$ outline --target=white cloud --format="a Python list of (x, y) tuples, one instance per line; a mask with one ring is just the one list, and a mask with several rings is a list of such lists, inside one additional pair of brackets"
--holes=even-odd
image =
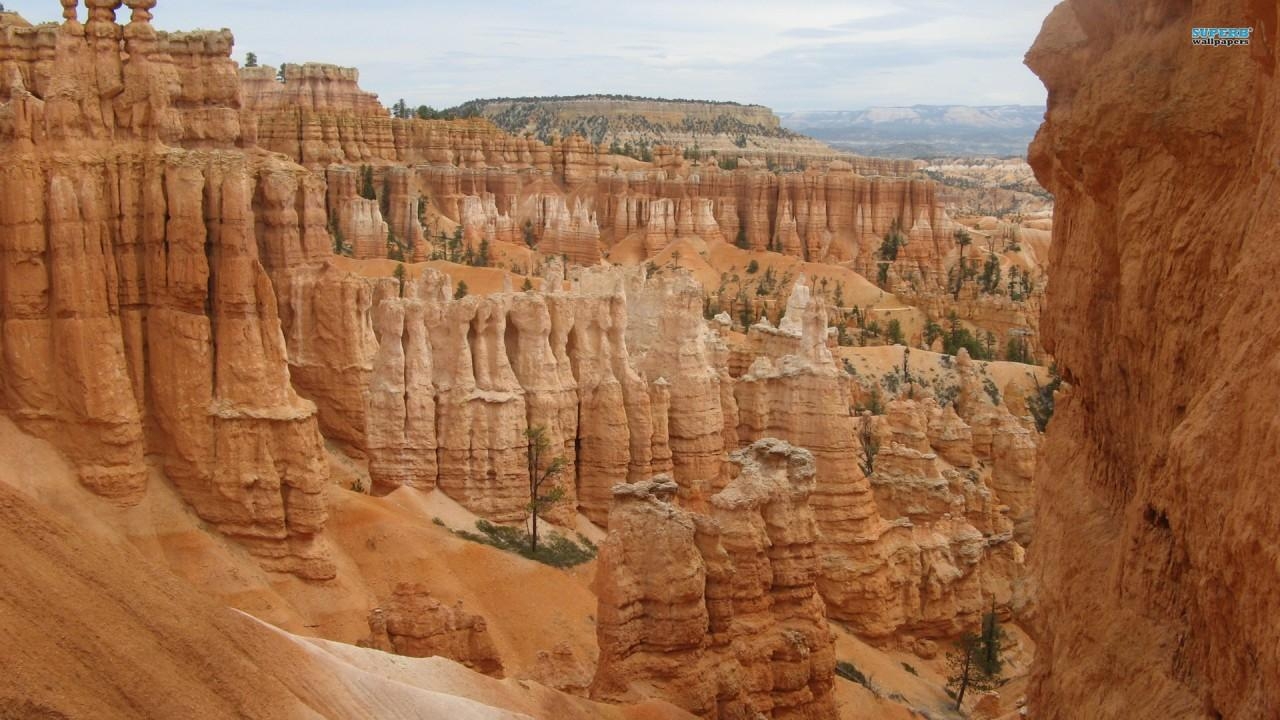
[[(398, 97), (443, 108), (474, 97), (605, 92), (757, 102), (782, 110), (862, 108), (869, 105), (1043, 103), (1045, 91), (1020, 61), (1055, 0), (973, 0), (965, 5), (948, 0), (737, 0), (655, 0), (639, 2), (573, 0), (403, 3), (387, 0), (341, 1), (161, 0), (154, 13), (160, 28), (230, 27), (237, 37), (237, 58), (253, 50), (264, 64), (315, 60), (360, 67), (363, 85), (389, 102)], [(55, 0), (11, 0), (5, 6), (35, 21), (56, 19), (61, 11)]]

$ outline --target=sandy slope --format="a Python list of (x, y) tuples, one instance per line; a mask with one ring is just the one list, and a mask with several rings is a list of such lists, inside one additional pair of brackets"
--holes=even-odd
[[(182, 508), (167, 507), (162, 486), (148, 493), (161, 500), (130, 509), (113, 508), (78, 489), (69, 466), (45, 443), (23, 435), (4, 419), (0, 424), (0, 612), (1, 717), (153, 718), (475, 718), (651, 719), (688, 717), (662, 702), (618, 709), (575, 698), (526, 680), (496, 681), (442, 659), (407, 659), (339, 643), (301, 638), (224, 606), (221, 602), (283, 603), (282, 614), (293, 620), (312, 598), (297, 599), (282, 576), (261, 576), (254, 562), (193, 525), (184, 528)], [(525, 561), (451, 538), (458, 546), (435, 556), (456, 561), (452, 580), (494, 596), (482, 610), (498, 618), (510, 613), (530, 624), (520, 636), (528, 645), (556, 624), (522, 610), (521, 593), (499, 592), (492, 586), (500, 573), (556, 612), (595, 607), (593, 597), (560, 578), (539, 578), (537, 571), (511, 566)], [(350, 512), (355, 533), (369, 527), (396, 528), (395, 508), (377, 510), (378, 499), (350, 494), (355, 508), (337, 506), (334, 527), (341, 531)], [(449, 569), (418, 566), (430, 553), (420, 551), (401, 573), (435, 572), (433, 586), (447, 587)], [(167, 570), (165, 564), (205, 583), (231, 582), (221, 595), (200, 588)], [(337, 584), (316, 590), (331, 601), (360, 586)], [(129, 541), (116, 533), (115, 522), (136, 521)], [(383, 539), (418, 542), (422, 536), (406, 535)], [(509, 653), (519, 659), (533, 651), (523, 647)], [(384, 581), (371, 570), (370, 586)], [(503, 637), (508, 650), (521, 641)], [(428, 530), (448, 534), (428, 521)], [(157, 546), (176, 545), (157, 554)]]
[(423, 717), (422, 713), (459, 718), (511, 718), (519, 716), (458, 698), (401, 687), (376, 676), (335, 673), (301, 645), (242, 614), (217, 605), (171, 575), (142, 559), (134, 548), (72, 526), (6, 483), (0, 483), (0, 631), (4, 672), (0, 674), (0, 716), (63, 718), (197, 718)]
[(590, 588), (594, 564), (562, 571), (459, 538), (433, 521), (435, 517), (455, 528), (474, 528), (475, 517), (439, 493), (424, 494), (405, 489), (380, 499), (347, 490), (349, 475), (327, 490), (330, 517), (325, 530), (339, 571), (337, 580), (310, 583), (288, 575), (264, 572), (242, 547), (207, 528), (178, 498), (163, 476), (153, 474), (146, 497), (134, 508), (119, 508), (81, 488), (71, 468), (50, 445), (22, 433), (6, 418), (0, 417), (0, 475), (85, 531), (111, 541), (127, 541), (135, 552), (172, 572), (212, 598), (295, 633), (324, 637), (352, 643), (368, 635), (367, 614), (402, 581), (422, 582), (445, 604), (463, 603), (467, 611), (483, 615), (509, 674), (541, 677), (538, 654), (565, 645), (576, 660), (594, 668), (596, 599)]

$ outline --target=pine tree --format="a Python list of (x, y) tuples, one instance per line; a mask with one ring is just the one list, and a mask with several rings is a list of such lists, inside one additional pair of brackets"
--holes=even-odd
[(970, 632), (965, 632), (955, 643), (952, 651), (947, 654), (948, 673), (946, 686), (956, 697), (956, 710), (960, 709), (967, 691), (971, 688), (976, 691), (983, 692), (994, 688), (995, 684), (993, 678), (982, 671), (979, 658), (982, 654), (982, 642), (980, 637)]
[(372, 200), (376, 199), (376, 191), (374, 187), (373, 174), (373, 169), (368, 165), (363, 165), (360, 170), (360, 179), (361, 181), (359, 193), (360, 197), (367, 200)]
[(897, 345), (904, 345), (905, 343), (900, 321), (896, 319), (893, 319), (888, 322), (887, 329), (887, 340), (890, 344)]
[(522, 292), (531, 292), (534, 288), (530, 278), (526, 277), (522, 286)]
[[(860, 466), (865, 475), (869, 477), (874, 473), (874, 463), (879, 450), (879, 443), (874, 433), (874, 421), (872, 415), (867, 412), (861, 418), (858, 435), (863, 452), (863, 457)], [(873, 387), (872, 394), (873, 404), (877, 399), (878, 388)]]
[(249, 51), (246, 55), (245, 60), (244, 67), (251, 68), (258, 67), (258, 59), (255, 53)]
[(349, 257), (353, 255), (353, 250), (350, 244), (345, 241), (345, 237), (335, 221), (330, 223), (329, 229), (333, 242), (333, 250), (335, 254), (342, 255)]
[(936, 339), (943, 336), (943, 330), (941, 326), (932, 319), (928, 319), (923, 331), (923, 338), (926, 345), (931, 347)]
[(452, 262), (458, 262), (461, 258), (463, 231), (462, 227), (459, 225), (446, 243), (446, 259)]
[(543, 494), (542, 487), (547, 481), (558, 476), (564, 469), (567, 463), (563, 455), (559, 455), (549, 460), (546, 459), (550, 451), (550, 442), (546, 436), (546, 428), (541, 426), (528, 427), (525, 434), (528, 440), (527, 463), (530, 499), (526, 507), (531, 519), (530, 548), (531, 553), (537, 553), (538, 531), (538, 519), (540, 514), (563, 498), (564, 490), (560, 487), (555, 487)]
[(459, 281), (454, 294), (454, 299), (459, 300), (467, 296), (468, 292), (468, 287), (466, 281)]
[(1062, 379), (1055, 364), (1050, 364), (1050, 381), (1043, 386), (1033, 374), (1036, 391), (1027, 397), (1027, 408), (1032, 415), (1038, 430), (1044, 433), (1053, 415), (1055, 407), (1055, 393), (1062, 384)]
[(386, 241), (386, 245), (387, 257), (392, 260), (403, 261), (405, 258), (404, 248), (392, 230), (388, 230)]
[(1001, 277), (1001, 271), (998, 257), (990, 252), (987, 259), (982, 272), (981, 281), (983, 292), (990, 294), (995, 294), (1000, 291)]
[(959, 271), (956, 276), (956, 280), (953, 292), (953, 299), (957, 300), (966, 278), (966, 259), (967, 247), (972, 244), (972, 239), (969, 233), (963, 229), (959, 229), (953, 234), (960, 251), (959, 260)]
[(404, 297), (405, 283), (405, 267), (403, 263), (397, 263), (393, 275), (398, 280), (399, 286), (399, 296), (403, 298)]
[(990, 611), (984, 615), (981, 633), (979, 637), (980, 652), (978, 658), (978, 668), (984, 675), (997, 681), (1003, 669), (1003, 661), (1001, 655), (1006, 634), (1000, 626), (993, 599)]
[(984, 615), (980, 634), (976, 635), (966, 631), (956, 642), (954, 648), (947, 656), (948, 667), (947, 688), (955, 694), (957, 711), (961, 708), (965, 694), (970, 688), (982, 692), (994, 689), (1000, 684), (1003, 666), (1002, 649), (1006, 635), (1000, 626), (993, 602), (991, 610)]

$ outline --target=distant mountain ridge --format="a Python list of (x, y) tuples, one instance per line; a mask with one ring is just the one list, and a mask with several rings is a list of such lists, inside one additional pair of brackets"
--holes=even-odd
[(626, 95), (597, 94), (587, 95), (479, 99), (467, 102), (449, 111), (461, 116), (479, 116), (487, 118), (504, 131), (517, 135), (528, 134), (545, 142), (557, 137), (579, 134), (595, 144), (608, 146), (615, 152), (647, 159), (653, 148), (666, 145), (702, 152), (715, 151), (723, 157), (745, 157), (774, 154), (803, 156), (833, 155), (833, 150), (827, 145), (783, 127), (778, 116), (767, 106), (732, 102), (653, 98)]
[(528, 96), (485, 98), (477, 98), (461, 104), (456, 109), (460, 110), (472, 105), (481, 106), (492, 103), (523, 102), (527, 103), (604, 100), (615, 101), (637, 101), (651, 103), (685, 103), (705, 105), (718, 105), (761, 108), (768, 109), (763, 106), (733, 101), (691, 99), (681, 98), (668, 98), (609, 93), (589, 93), (585, 94), (550, 96)]
[(847, 111), (807, 111), (779, 113), (782, 125), (790, 130), (822, 140), (839, 149), (864, 154), (897, 157), (980, 156), (1025, 156), (1027, 147), (1043, 120), (1044, 107), (1031, 105), (972, 106), (956, 105), (915, 105), (904, 107), (877, 107)]

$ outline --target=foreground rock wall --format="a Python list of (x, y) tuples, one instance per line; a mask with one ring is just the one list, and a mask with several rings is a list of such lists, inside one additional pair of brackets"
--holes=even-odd
[[(1280, 114), (1276, 3), (1233, 0), (1181, 2), (1070, 0), (1053, 11), (1027, 60), (1049, 89), (1049, 112), (1029, 158), (1040, 181), (1057, 199), (1043, 337), (1072, 389), (1060, 395), (1039, 474), (1034, 559), (1039, 598), (1032, 712), (1037, 718), (1254, 718), (1280, 715), (1280, 695), (1271, 679), (1280, 676), (1275, 529), (1280, 522), (1280, 501), (1271, 460), (1280, 456), (1274, 411), (1280, 399), (1274, 359), (1280, 343), (1280, 292), (1274, 280), (1280, 257), (1274, 230), (1280, 220), (1280, 189), (1274, 181)], [(1189, 27), (1253, 27), (1249, 47), (1192, 47)]]
[(4, 36), (1, 142), (6, 161), (0, 171), (0, 325), (0, 407), (29, 431), (51, 440), (76, 463), (87, 488), (123, 503), (134, 503), (146, 490), (151, 455), (203, 519), (243, 541), (271, 567), (310, 577), (331, 577), (334, 571), (317, 538), (326, 518), (322, 492), (327, 473), (313, 405), (297, 396), (291, 386), (275, 293), (265, 267), (326, 253), (322, 191), (302, 167), (229, 149), (239, 136), (238, 97), (228, 33), (164, 34), (151, 29), (147, 3), (133, 3), (132, 22), (121, 28), (110, 5), (94, 5), (86, 23), (11, 28)]

